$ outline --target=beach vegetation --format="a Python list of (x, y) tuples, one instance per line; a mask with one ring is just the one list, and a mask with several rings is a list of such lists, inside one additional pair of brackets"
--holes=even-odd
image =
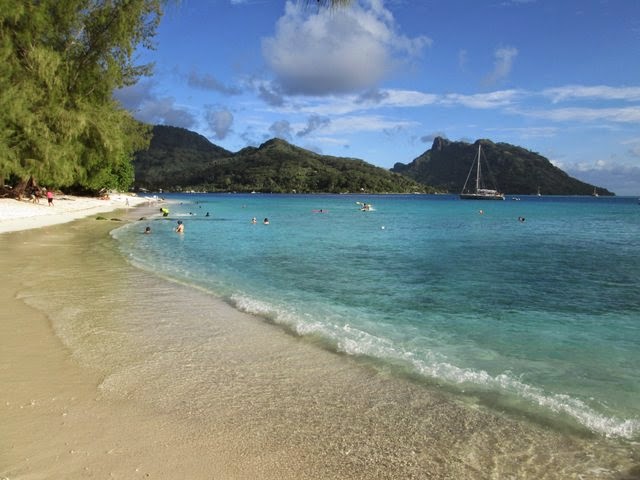
[(151, 73), (151, 65), (136, 65), (132, 56), (139, 45), (149, 48), (162, 14), (162, 0), (43, 0), (37, 1), (1, 0), (0, 16), (0, 180), (13, 182), (35, 177), (40, 184), (55, 188), (97, 191), (104, 188), (127, 190), (133, 181), (132, 157), (135, 151), (147, 147), (150, 137), (149, 127), (138, 122), (111, 97), (115, 89), (134, 84), (142, 76)]

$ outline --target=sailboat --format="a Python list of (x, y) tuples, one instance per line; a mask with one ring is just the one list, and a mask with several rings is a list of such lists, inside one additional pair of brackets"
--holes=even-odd
[[(460, 199), (471, 200), (505, 200), (504, 195), (496, 190), (484, 188), (481, 175), (481, 143), (478, 146), (478, 152), (476, 157), (473, 162), (466, 180), (462, 191), (460, 195)], [(474, 166), (476, 167), (475, 189), (471, 187), (467, 188)]]

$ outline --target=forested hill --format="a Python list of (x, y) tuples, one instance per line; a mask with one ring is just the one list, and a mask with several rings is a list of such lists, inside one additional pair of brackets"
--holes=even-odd
[(438, 137), (434, 141), (431, 148), (408, 164), (396, 163), (391, 170), (410, 177), (419, 182), (454, 193), (461, 191), (478, 150), (478, 143), (482, 143), (483, 177), (491, 175), (498, 189), (505, 194), (534, 194), (539, 192), (544, 195), (592, 195), (595, 188), (598, 195), (614, 195), (608, 190), (579, 181), (553, 165), (547, 158), (523, 148), (505, 143), (494, 143), (488, 140), (478, 140), (472, 144), (464, 142), (454, 142)]
[(428, 192), (432, 190), (408, 178), (357, 159), (321, 155), (292, 145), (281, 139), (272, 139), (257, 147), (247, 147), (235, 153), (222, 149), (196, 133), (176, 127), (156, 126), (153, 130), (153, 137), (148, 150), (137, 152), (134, 159), (136, 187), (150, 190), (185, 191), (183, 190), (290, 193), (314, 193), (318, 192), (335, 193), (357, 192), (386, 193)]
[(160, 188), (171, 190), (176, 186), (192, 186), (199, 182), (193, 183), (194, 179), (199, 178), (208, 167), (218, 160), (233, 156), (233, 153), (213, 144), (203, 136), (183, 128), (159, 125), (155, 125), (153, 129), (150, 144), (147, 150), (137, 152), (134, 157), (135, 187), (156, 190)]
[(507, 194), (534, 194), (539, 192), (544, 195), (592, 195), (595, 189), (599, 195), (614, 195), (608, 190), (585, 183), (571, 177), (540, 155), (517, 146), (478, 139), (475, 143), (453, 142), (437, 136), (431, 148), (408, 164), (398, 163), (389, 171), (358, 159), (320, 155), (288, 143), (280, 139), (272, 139), (257, 147), (247, 147), (234, 153), (219, 147), (197, 133), (181, 128), (155, 125), (149, 149), (135, 153), (135, 187), (153, 190), (181, 191), (182, 190), (293, 193), (340, 193), (365, 191), (369, 193), (398, 193), (446, 191), (456, 193), (460, 192), (477, 152), (479, 141), (482, 145), (484, 176), (501, 191)]

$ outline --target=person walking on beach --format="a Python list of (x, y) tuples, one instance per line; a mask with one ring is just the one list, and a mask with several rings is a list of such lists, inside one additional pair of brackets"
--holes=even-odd
[(46, 194), (48, 202), (48, 206), (54, 206), (53, 199), (53, 194), (50, 189), (47, 189), (47, 190)]

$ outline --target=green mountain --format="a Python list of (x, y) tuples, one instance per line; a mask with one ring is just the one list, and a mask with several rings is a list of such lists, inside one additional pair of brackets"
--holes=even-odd
[(191, 131), (181, 128), (157, 125), (153, 129), (150, 145), (147, 150), (137, 152), (134, 157), (135, 187), (156, 190), (160, 188), (171, 190), (173, 186), (182, 185), (187, 186), (192, 185), (192, 180), (200, 175), (208, 167), (218, 160), (232, 156), (233, 153), (213, 144), (203, 136)]
[(585, 183), (571, 177), (551, 163), (547, 158), (523, 148), (505, 143), (496, 143), (483, 139), (472, 144), (464, 142), (452, 142), (437, 136), (431, 148), (408, 164), (396, 163), (391, 171), (405, 175), (421, 183), (454, 193), (461, 192), (478, 150), (478, 144), (482, 143), (483, 175), (501, 191), (507, 194), (534, 194), (539, 192), (544, 195), (591, 195), (595, 191), (600, 195), (615, 195), (608, 190)]
[(257, 147), (247, 147), (234, 153), (213, 144), (203, 136), (185, 129), (167, 126), (155, 126), (149, 148), (136, 153), (134, 163), (136, 189), (182, 191), (186, 190), (291, 193), (340, 193), (365, 191), (369, 193), (395, 193), (448, 191), (454, 193), (461, 191), (478, 149), (478, 143), (482, 144), (484, 177), (505, 194), (534, 194), (539, 191), (543, 195), (591, 195), (595, 191), (600, 195), (614, 195), (607, 190), (577, 180), (551, 164), (545, 157), (517, 146), (481, 139), (472, 144), (464, 142), (452, 142), (437, 136), (431, 148), (408, 164), (398, 163), (389, 171), (358, 159), (320, 155), (290, 144), (280, 139), (272, 139)]
[(181, 128), (155, 125), (149, 149), (136, 153), (134, 162), (135, 172), (135, 185), (137, 189), (176, 191), (192, 190), (201, 191), (219, 191), (291, 193), (314, 193), (318, 192), (335, 193), (358, 192), (385, 193), (429, 192), (433, 190), (409, 178), (372, 165), (358, 159), (325, 156), (294, 146), (281, 139), (272, 139), (257, 147), (248, 147), (233, 153), (216, 146), (200, 135)]

